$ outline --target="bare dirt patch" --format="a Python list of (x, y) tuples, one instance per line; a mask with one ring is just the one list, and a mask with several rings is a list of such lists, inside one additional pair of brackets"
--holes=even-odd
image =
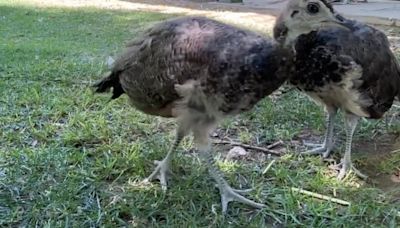
[(400, 167), (396, 166), (396, 158), (399, 159), (400, 147), (400, 135), (386, 134), (375, 138), (377, 139), (361, 140), (353, 143), (354, 147), (355, 148), (362, 153), (358, 153), (362, 162), (359, 166), (360, 170), (369, 176), (368, 184), (369, 184), (386, 192), (393, 194), (400, 199), (400, 175), (399, 177)]
[[(394, 134), (386, 133), (369, 139), (353, 140), (353, 151), (352, 155), (356, 161), (357, 168), (369, 177), (366, 184), (369, 186), (377, 188), (391, 195), (400, 200), (400, 133)], [(322, 141), (322, 136), (318, 136), (310, 129), (306, 129), (292, 141), (291, 146), (294, 151), (304, 151), (308, 148), (303, 147), (303, 142), (310, 142), (317, 143)], [(327, 161), (335, 161), (339, 162), (343, 154), (343, 148), (344, 142), (341, 140), (335, 142), (336, 146), (338, 146), (331, 154), (331, 159), (327, 159)], [(332, 175), (337, 175), (335, 171)]]

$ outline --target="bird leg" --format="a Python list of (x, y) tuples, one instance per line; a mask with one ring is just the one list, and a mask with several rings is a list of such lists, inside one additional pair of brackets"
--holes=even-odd
[(266, 205), (259, 203), (255, 202), (241, 195), (242, 194), (247, 193), (253, 189), (247, 189), (243, 190), (233, 189), (226, 181), (222, 172), (219, 170), (210, 150), (210, 147), (201, 151), (202, 155), (205, 157), (209, 171), (211, 175), (217, 183), (218, 187), (220, 191), (222, 208), (222, 213), (226, 213), (228, 207), (228, 203), (232, 201), (237, 201), (251, 206), (257, 208), (262, 208)]
[(359, 117), (352, 114), (346, 113), (345, 116), (345, 124), (346, 136), (345, 153), (343, 158), (340, 164), (336, 165), (336, 167), (339, 171), (339, 173), (337, 177), (338, 180), (342, 180), (347, 174), (349, 171), (353, 171), (356, 175), (363, 179), (367, 179), (367, 176), (363, 174), (355, 168), (351, 161), (351, 152), (352, 140), (354, 132), (358, 123)]
[(307, 151), (301, 153), (303, 154), (322, 154), (323, 158), (327, 158), (332, 150), (333, 148), (333, 136), (334, 120), (337, 113), (337, 109), (333, 108), (327, 108), (327, 119), (326, 123), (327, 127), (325, 135), (323, 144), (304, 143), (305, 146), (314, 147), (316, 147), (314, 149)]
[(168, 176), (171, 172), (170, 170), (170, 166), (173, 154), (176, 150), (185, 135), (185, 132), (180, 126), (177, 130), (174, 142), (171, 147), (166, 156), (162, 161), (155, 161), (153, 162), (157, 165), (153, 172), (150, 175), (150, 176), (145, 179), (144, 178), (144, 182), (148, 182), (157, 179), (160, 181), (162, 188), (165, 191), (167, 188), (167, 184)]
[(241, 195), (241, 194), (248, 193), (252, 189), (241, 190), (233, 189), (227, 182), (224, 178), (224, 176), (217, 166), (216, 162), (213, 157), (211, 150), (211, 144), (208, 138), (208, 133), (202, 136), (195, 134), (195, 139), (198, 143), (198, 148), (200, 151), (201, 155), (206, 161), (209, 172), (213, 178), (217, 183), (217, 185), (220, 191), (222, 207), (222, 212), (226, 213), (228, 207), (228, 203), (232, 201), (237, 201), (251, 206), (257, 208), (262, 208), (266, 205), (259, 203), (255, 202)]

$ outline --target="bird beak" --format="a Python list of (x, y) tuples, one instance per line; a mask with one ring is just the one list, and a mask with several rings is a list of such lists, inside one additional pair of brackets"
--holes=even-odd
[(345, 22), (346, 19), (341, 15), (337, 13), (335, 13), (334, 15), (334, 19), (335, 18), (337, 23), (341, 24)]
[(288, 28), (285, 24), (283, 20), (280, 18), (279, 17), (276, 21), (273, 31), (273, 35), (274, 39), (280, 43), (284, 43), (285, 40), (288, 32)]
[(324, 23), (331, 26), (338, 26), (347, 28), (344, 23), (347, 20), (344, 17), (339, 14), (335, 13), (331, 18), (327, 20), (322, 22), (323, 23)]

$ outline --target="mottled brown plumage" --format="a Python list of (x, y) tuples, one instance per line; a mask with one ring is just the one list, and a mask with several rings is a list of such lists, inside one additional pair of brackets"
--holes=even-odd
[(216, 167), (210, 154), (211, 149), (208, 135), (221, 118), (249, 110), (261, 99), (273, 92), (286, 80), (286, 67), (290, 59), (290, 53), (283, 49), (272, 39), (267, 39), (257, 34), (209, 19), (201, 17), (183, 17), (158, 24), (130, 43), (125, 51), (116, 61), (111, 74), (96, 85), (98, 92), (103, 92), (111, 87), (115, 88), (113, 98), (120, 96), (123, 92), (127, 94), (135, 107), (147, 114), (177, 118), (178, 126), (176, 140), (167, 156), (157, 167), (149, 179), (153, 179), (158, 173), (162, 185), (166, 187), (166, 176), (172, 153), (176, 148), (183, 137), (192, 131), (199, 150), (205, 155), (211, 173), (219, 186), (222, 199), (223, 211), (227, 210), (227, 203), (233, 199), (257, 207), (263, 206), (238, 195), (241, 191), (231, 189), (224, 179), (222, 174)]
[(330, 5), (324, 0), (291, 0), (286, 8), (278, 19), (274, 29), (276, 39), (295, 50), (294, 70), (289, 81), (293, 85), (306, 93), (317, 102), (325, 106), (328, 113), (328, 126), (324, 144), (310, 153), (322, 153), (326, 158), (332, 149), (333, 126), (332, 121), (338, 109), (344, 110), (345, 116), (347, 138), (345, 155), (339, 175), (339, 179), (343, 178), (347, 171), (354, 169), (360, 176), (365, 177), (353, 167), (350, 160), (351, 144), (353, 133), (360, 117), (375, 118), (381, 118), (390, 108), (396, 96), (400, 95), (400, 67), (390, 48), (389, 42), (384, 33), (373, 27), (356, 21), (347, 19), (336, 13)]

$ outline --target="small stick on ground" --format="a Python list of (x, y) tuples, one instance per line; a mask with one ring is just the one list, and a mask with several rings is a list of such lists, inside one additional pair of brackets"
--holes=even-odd
[(396, 153), (400, 152), (400, 149), (396, 149), (398, 150), (394, 150), (389, 153)]
[(324, 200), (333, 202), (341, 205), (348, 206), (350, 205), (350, 202), (339, 199), (324, 195), (312, 192), (305, 190), (304, 190), (297, 188), (292, 187), (291, 190), (295, 192), (297, 192), (314, 197), (315, 198)]
[(278, 141), (269, 145), (265, 148), (270, 149), (271, 149), (276, 147), (280, 145), (283, 145), (284, 144), (283, 141), (279, 140), (281, 141)]
[(270, 149), (273, 148), (279, 145), (281, 145), (284, 143), (281, 141), (279, 141), (269, 145), (266, 147), (265, 148), (263, 147), (254, 146), (246, 144), (236, 142), (223, 140), (217, 140), (213, 142), (216, 144), (228, 144), (234, 146), (239, 146), (244, 148), (256, 150), (271, 154), (278, 155), (283, 155), (280, 152), (273, 150)]
[(275, 159), (271, 161), (267, 166), (262, 173), (264, 176), (276, 161)]

